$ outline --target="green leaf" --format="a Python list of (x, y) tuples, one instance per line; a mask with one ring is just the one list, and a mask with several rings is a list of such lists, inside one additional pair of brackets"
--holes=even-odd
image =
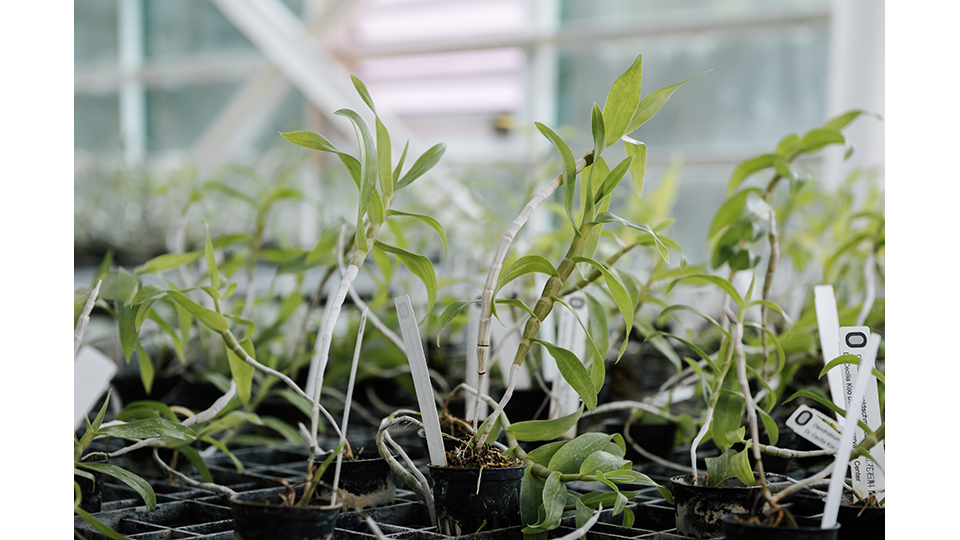
[(783, 159), (777, 154), (764, 154), (741, 162), (735, 169), (728, 185), (728, 194), (733, 192), (746, 178), (755, 173), (774, 166), (778, 158)]
[(436, 299), (437, 291), (437, 283), (436, 276), (433, 265), (428, 258), (421, 255), (415, 254), (377, 240), (373, 246), (387, 252), (394, 254), (408, 269), (422, 281), (426, 288), (428, 297), (427, 306), (424, 316), (425, 318), (433, 308)]
[(559, 276), (558, 272), (552, 264), (545, 257), (538, 255), (528, 255), (518, 259), (502, 272), (499, 277), (495, 289), (494, 295), (506, 284), (524, 275), (532, 273), (541, 273), (550, 276)]
[(561, 473), (554, 471), (548, 477), (545, 482), (542, 495), (545, 514), (542, 524), (548, 529), (552, 529), (558, 526), (566, 501), (567, 490), (565, 485), (560, 480)]
[(545, 480), (532, 474), (530, 467), (527, 467), (524, 472), (520, 488), (520, 507), (521, 521), (524, 526), (529, 526), (539, 521), (539, 511), (542, 505), (542, 496)]
[(162, 438), (180, 441), (191, 442), (196, 439), (196, 435), (192, 429), (175, 422), (162, 418), (157, 417), (121, 424), (104, 427), (97, 430), (98, 435), (130, 439), (137, 439)]
[[(818, 376), (818, 379), (822, 377), (833, 368), (839, 365), (854, 365), (859, 366), (861, 360), (858, 356), (850, 354), (846, 354), (837, 357), (825, 365)], [(873, 368), (872, 373), (881, 383), (885, 385), (885, 375), (878, 370), (879, 369)]]
[(511, 432), (518, 441), (532, 442), (530, 441), (549, 441), (555, 439), (563, 434), (576, 425), (584, 408), (581, 406), (578, 411), (559, 418), (548, 420), (534, 420), (518, 422), (511, 424), (507, 431)]
[(213, 483), (214, 481), (212, 475), (204, 462), (202, 457), (197, 450), (189, 446), (186, 445), (178, 447), (178, 451), (189, 460), (200, 475), (204, 482)]
[(397, 183), (396, 189), (398, 190), (407, 186), (434, 167), (439, 162), (447, 147), (442, 143), (438, 143), (427, 150), (418, 158), (407, 172)]
[[(550, 299), (566, 308), (574, 317), (583, 330), (589, 344), (592, 361), (590, 369), (594, 384), (596, 388), (602, 387), (604, 376), (604, 371), (603, 367), (604, 355), (593, 340), (592, 333), (583, 322), (575, 309), (568, 303), (564, 300), (555, 296), (551, 296)], [(600, 366), (600, 370), (595, 370), (596, 366)], [(606, 318), (605, 312), (602, 317)]]
[(357, 136), (360, 152), (359, 156), (360, 168), (360, 202), (358, 208), (356, 231), (356, 249), (363, 251), (369, 251), (363, 225), (363, 216), (368, 212), (376, 187), (378, 176), (378, 166), (376, 150), (373, 139), (365, 122), (356, 112), (349, 109), (339, 109), (334, 114), (346, 117), (353, 125)]
[[(837, 131), (841, 130), (862, 114), (870, 114), (863, 110), (853, 110), (839, 115), (826, 122), (823, 126), (824, 129)], [(880, 117), (877, 115), (873, 115), (875, 116)]]
[(631, 467), (631, 462), (608, 452), (600, 450), (590, 454), (581, 464), (579, 471), (580, 475), (591, 475), (598, 472), (602, 473), (606, 473), (619, 470), (625, 467)]
[(467, 301), (458, 301), (454, 302), (445, 308), (438, 320), (437, 325), (437, 332), (441, 330), (461, 313), (467, 307), (472, 304), (481, 302), (480, 298), (475, 300)]
[[(599, 270), (603, 276), (608, 289), (625, 322), (625, 328), (624, 335), (629, 335), (633, 327), (634, 315), (634, 304), (624, 285), (620, 281), (603, 263), (584, 257), (575, 257), (571, 260), (578, 263), (581, 262), (589, 264)], [(624, 340), (617, 358), (618, 360), (624, 354), (628, 340)]]
[(573, 205), (576, 183), (576, 161), (572, 152), (566, 142), (548, 127), (540, 123), (535, 123), (538, 130), (550, 141), (560, 154), (562, 167), (563, 204), (569, 220), (575, 232), (578, 236), (582, 235), (576, 222), (573, 210)]
[[(244, 406), (248, 406), (250, 401), (252, 382), (255, 369), (252, 365), (248, 364), (237, 355), (230, 347), (226, 348), (227, 357), (232, 377), (237, 387), (237, 394)], [(255, 358), (255, 352), (253, 343), (248, 337), (239, 342), (241, 347), (251, 358)]]
[(394, 190), (394, 183), (392, 169), (391, 143), (389, 133), (378, 117), (375, 122), (378, 165), (379, 178), (381, 191), (384, 199), (388, 200), (392, 197)]
[(142, 498), (148, 511), (156, 507), (156, 495), (149, 483), (139, 476), (124, 469), (118, 466), (106, 463), (88, 462), (78, 462), (74, 465), (78, 467), (107, 475), (117, 479), (129, 486)]
[(656, 244), (659, 253), (664, 262), (669, 263), (669, 251), (667, 247), (650, 226), (633, 223), (609, 212), (603, 212), (596, 216), (595, 223), (609, 223), (614, 222), (648, 234), (652, 237)]
[(192, 263), (198, 259), (202, 253), (199, 250), (185, 253), (169, 254), (163, 254), (149, 260), (145, 263), (135, 268), (133, 272), (137, 275), (158, 273), (178, 267), (182, 265)]
[(628, 70), (621, 75), (612, 85), (607, 95), (602, 113), (605, 130), (603, 145), (608, 147), (618, 140), (627, 130), (632, 121), (640, 102), (642, 74), (642, 55), (638, 55)]
[[(100, 521), (90, 514), (82, 509), (76, 504), (73, 511), (97, 531), (105, 536), (114, 540), (129, 540), (129, 538), (119, 533)], [(84, 540), (84, 539), (74, 528), (75, 534), (80, 540)]]
[(398, 216), (414, 218), (423, 222), (435, 230), (441, 238), (444, 247), (444, 251), (446, 254), (448, 247), (448, 240), (443, 227), (437, 220), (429, 216), (420, 214), (404, 212), (395, 210), (388, 210), (386, 214), (388, 216)]
[(401, 171), (404, 164), (409, 147), (409, 139), (405, 144), (400, 157), (396, 166), (393, 171), (393, 181), (394, 189), (396, 189), (396, 186), (399, 180)]
[(569, 440), (561, 440), (540, 445), (535, 449), (531, 451), (527, 454), (527, 458), (534, 462), (547, 467), (555, 454), (561, 448), (572, 441)]
[(154, 367), (147, 352), (138, 341), (135, 345), (135, 349), (137, 353), (138, 366), (143, 387), (148, 395), (151, 391), (154, 378)]
[(748, 452), (746, 449), (740, 452), (728, 448), (721, 456), (714, 458), (705, 458), (709, 477), (711, 485), (719, 485), (726, 477), (736, 477), (747, 486), (752, 486), (757, 482), (751, 469)]
[(212, 445), (222, 452), (232, 461), (237, 472), (241, 473), (245, 473), (245, 468), (242, 462), (229, 449), (224, 443), (212, 437), (202, 437), (202, 441)]
[(603, 450), (614, 436), (605, 433), (589, 432), (580, 435), (557, 450), (550, 459), (548, 469), (566, 474), (578, 473), (581, 465), (586, 458), (595, 452)]
[(775, 152), (778, 156), (785, 157), (789, 156), (799, 147), (800, 139), (798, 135), (794, 134), (791, 134), (786, 136), (779, 142)]
[(723, 450), (738, 442), (742, 441), (745, 431), (741, 426), (744, 407), (744, 400), (741, 394), (721, 388), (711, 424), (711, 434), (717, 446)]
[(582, 362), (573, 352), (540, 339), (534, 338), (532, 342), (542, 344), (555, 360), (559, 371), (563, 377), (577, 393), (590, 411), (596, 410), (597, 402), (597, 395), (600, 390), (596, 387), (590, 374)]
[(804, 152), (811, 152), (832, 144), (842, 144), (846, 143), (846, 139), (842, 133), (835, 129), (830, 129), (818, 128), (808, 131), (802, 138), (800, 144), (800, 150)]
[[(594, 101), (591, 114), (591, 128), (594, 145), (594, 152), (593, 156), (595, 161), (599, 158), (602, 151), (605, 147), (604, 145), (605, 135), (605, 128), (603, 120), (602, 112), (598, 104)], [(589, 193), (593, 193), (590, 189)]]
[(377, 112), (374, 103), (364, 83), (357, 77), (353, 75), (350, 75), (353, 85), (360, 96), (375, 115)]
[(618, 164), (606, 177), (595, 197), (595, 204), (599, 204), (602, 200), (611, 194), (619, 184), (629, 169), (633, 159), (632, 156), (628, 156)]
[(135, 296), (139, 288), (139, 281), (132, 273), (120, 267), (116, 272), (112, 272), (103, 276), (101, 285), (98, 296), (98, 300), (111, 301), (115, 301), (121, 304), (128, 304)]
[(676, 90), (682, 85), (697, 78), (711, 70), (702, 73), (676, 84), (659, 89), (647, 95), (641, 100), (633, 117), (625, 133), (631, 133), (637, 129), (653, 117), (663, 106)]
[(740, 220), (748, 203), (748, 198), (755, 198), (762, 201), (761, 191), (756, 188), (751, 188), (739, 192), (725, 201), (718, 210), (713, 219), (708, 234), (709, 239), (714, 238), (718, 233), (739, 220)]
[(136, 326), (137, 314), (138, 309), (135, 309), (127, 304), (119, 304), (117, 311), (117, 317), (119, 337), (121, 348), (124, 354), (125, 361), (129, 362), (135, 346), (138, 341), (138, 334)]
[(108, 390), (104, 402), (90, 426), (90, 430), (94, 432), (98, 431), (102, 423), (105, 416), (106, 411), (110, 402), (112, 394), (112, 388), (108, 388)]
[(633, 157), (630, 167), (630, 171), (634, 185), (634, 189), (638, 198), (642, 197), (645, 178), (647, 155), (647, 148), (645, 144), (641, 142), (624, 140), (624, 146), (627, 156)]
[(745, 308), (745, 303), (743, 299), (732, 283), (722, 277), (703, 274), (693, 274), (679, 277), (673, 280), (667, 287), (665, 292), (669, 293), (679, 282), (692, 282), (695, 284), (701, 284), (705, 282), (715, 284), (728, 294), (737, 305), (740, 311)]
[(171, 290), (167, 292), (168, 296), (194, 316), (202, 323), (209, 328), (217, 332), (223, 332), (229, 329), (229, 324), (223, 316), (196, 303), (181, 293), (176, 291)]

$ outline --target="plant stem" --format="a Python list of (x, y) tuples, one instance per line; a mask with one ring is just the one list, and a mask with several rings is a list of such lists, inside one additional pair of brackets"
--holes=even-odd
[[(487, 275), (482, 296), (477, 346), (478, 374), (477, 388), (482, 388), (483, 378), (486, 373), (486, 361), (490, 346), (490, 328), (494, 298), (494, 289), (508, 251), (516, 235), (526, 222), (535, 209), (563, 183), (563, 174), (558, 174), (533, 197), (514, 220), (501, 240)], [(579, 173), (587, 166), (593, 162), (593, 153), (589, 152), (575, 163), (575, 174)], [(476, 431), (479, 415), (480, 399), (479, 392), (475, 404), (475, 412), (473, 418), (473, 426)]]
[(74, 339), (74, 352), (76, 356), (78, 351), (89, 320), (89, 316), (95, 304), (99, 291), (102, 280), (98, 280), (97, 283), (89, 295), (75, 328)]
[(200, 482), (193, 479), (175, 470), (166, 464), (159, 456), (156, 448), (154, 448), (152, 454), (154, 461), (163, 469), (170, 474), (176, 477), (182, 481), (192, 486), (200, 488), (205, 490), (214, 492), (229, 498), (235, 497), (238, 493), (227, 487), (212, 483)]

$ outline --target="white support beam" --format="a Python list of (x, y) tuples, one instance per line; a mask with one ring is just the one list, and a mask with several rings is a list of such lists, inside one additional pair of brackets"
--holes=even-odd
[[(349, 74), (342, 64), (326, 52), (322, 42), (310, 34), (300, 19), (284, 4), (278, 0), (210, 0), (312, 104), (322, 111), (333, 111), (343, 108), (349, 108), (366, 115), (367, 107), (349, 82)], [(447, 178), (444, 182), (427, 179), (435, 190), (421, 190), (421, 199), (432, 199), (434, 191), (442, 193), (469, 217), (475, 218), (481, 215), (472, 198), (462, 185)], [(402, 122), (385, 111), (377, 110), (381, 120), (390, 128), (395, 152), (399, 155), (405, 141), (409, 140), (411, 154), (415, 156), (428, 148)], [(430, 177), (449, 176), (439, 164)]]
[(124, 160), (129, 164), (141, 163), (146, 154), (146, 102), (145, 89), (139, 75), (144, 59), (143, 41), (144, 31), (143, 0), (121, 0), (118, 5), (118, 65), (122, 80), (119, 90), (119, 118)]

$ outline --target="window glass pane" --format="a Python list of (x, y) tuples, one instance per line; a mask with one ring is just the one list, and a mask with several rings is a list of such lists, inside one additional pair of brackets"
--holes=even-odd
[(207, 126), (238, 86), (237, 81), (216, 84), (178, 88), (160, 88), (147, 91), (148, 122), (148, 150), (152, 152), (188, 148), (194, 144)]
[(118, 97), (115, 93), (106, 95), (75, 95), (74, 102), (74, 141), (75, 149), (93, 152), (115, 152), (121, 149), (119, 133), (119, 110)]
[(714, 70), (681, 87), (655, 117), (635, 132), (635, 137), (651, 145), (747, 147), (750, 151), (758, 145), (767, 145), (792, 131), (803, 131), (824, 122), (828, 30), (825, 24), (760, 30), (735, 35), (720, 33), (632, 40), (562, 53), (560, 67), (559, 121), (587, 132), (590, 124), (590, 109), (581, 104), (596, 102), (602, 106), (609, 86), (630, 64), (637, 54), (643, 54), (643, 95), (709, 70)]
[(74, 2), (74, 58), (75, 64), (110, 62), (115, 62), (117, 57), (117, 0), (85, 0)]
[(254, 50), (253, 46), (233, 24), (213, 5), (207, 1), (185, 0), (145, 0), (146, 33), (145, 53), (148, 58), (159, 58), (174, 57), (192, 53)]

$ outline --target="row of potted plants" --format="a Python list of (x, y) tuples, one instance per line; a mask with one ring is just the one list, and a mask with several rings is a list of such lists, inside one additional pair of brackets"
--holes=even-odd
[[(810, 301), (802, 304), (794, 317), (774, 297), (786, 254), (796, 273), (822, 267), (812, 279), (835, 283), (846, 323), (854, 310), (861, 324), (883, 331), (883, 305), (863, 292), (882, 280), (883, 214), (876, 206), (854, 213), (849, 197), (821, 193), (803, 166), (804, 159), (831, 145), (848, 145), (842, 129), (866, 113), (854, 110), (800, 135), (787, 135), (772, 152), (740, 163), (731, 176), (729, 193), (710, 226), (711, 257), (708, 266), (688, 265), (679, 244), (667, 236), (673, 218), (618, 198), (643, 201), (647, 147), (630, 135), (658, 112), (676, 90), (698, 77), (641, 95), (642, 56), (612, 84), (603, 107), (593, 103), (590, 128), (593, 144), (579, 159), (552, 127), (535, 125), (560, 156), (560, 171), (534, 194), (501, 236), (478, 298), (447, 300), (440, 316), (431, 315), (443, 292), (432, 258), (413, 251), (423, 229), (447, 251), (447, 231), (429, 211), (409, 207), (401, 192), (440, 161), (444, 145), (434, 145), (407, 166), (407, 147), (398, 155), (365, 85), (354, 77), (353, 84), (374, 117), (373, 129), (356, 110), (336, 111), (356, 132), (358, 154), (342, 151), (323, 135), (304, 131), (281, 134), (297, 146), (336, 156), (358, 193), (353, 220), (325, 229), (312, 249), (264, 245), (266, 217), (277, 201), (303, 196), (285, 183), (250, 197), (221, 182), (212, 187), (249, 201), (258, 216), (250, 232), (204, 236), (203, 245), (190, 252), (183, 245), (130, 271), (105, 264), (89, 294), (78, 295), (78, 321), (88, 317), (79, 307), (86, 304), (114, 318), (124, 359), (136, 358), (142, 385), (148, 394), (155, 383), (160, 352), (170, 350), (171, 364), (211, 382), (220, 392), (195, 409), (151, 399), (128, 402), (112, 422), (104, 423), (109, 397), (75, 442), (77, 516), (110, 537), (111, 533), (84, 505), (82, 484), (103, 472), (134, 488), (149, 508), (156, 503), (150, 483), (109, 461), (148, 447), (155, 465), (182, 482), (229, 499), (238, 537), (257, 538), (260, 533), (243, 531), (249, 498), (215, 482), (203, 459), (219, 452), (241, 465), (232, 452), (240, 445), (276, 439), (306, 447), (302, 479), (275, 493), (256, 493), (255, 524), (270, 510), (289, 513), (261, 533), (273, 539), (304, 512), (321, 514), (303, 539), (332, 535), (339, 511), (393, 502), (391, 483), (352, 488), (341, 467), (357, 456), (347, 435), (351, 410), (379, 424), (376, 459), (399, 476), (428, 509), (441, 534), (464, 535), (504, 527), (522, 527), (524, 537), (546, 539), (573, 517), (573, 535), (582, 535), (606, 515), (628, 528), (635, 519), (629, 504), (639, 488), (653, 488), (675, 509), (677, 533), (687, 537), (716, 537), (719, 515), (691, 510), (689, 490), (740, 482), (741, 502), (731, 508), (750, 516), (728, 523), (731, 528), (780, 525), (801, 531), (784, 501), (805, 486), (821, 490), (828, 474), (814, 473), (797, 483), (768, 479), (761, 455), (822, 459), (830, 453), (777, 447), (786, 402), (800, 401), (844, 415), (822, 392), (797, 385), (804, 370), (825, 364), (810, 333), (818, 325)], [(430, 366), (407, 327), (418, 333), (414, 314), (389, 305), (400, 268), (413, 277), (425, 322), (438, 341), (455, 330), (476, 332), (463, 339), (477, 359), (475, 385), (456, 385)], [(579, 409), (547, 420), (509, 419), (504, 413), (524, 375), (535, 378), (549, 361), (578, 399)], [(612, 370), (638, 339), (657, 352), (676, 371), (658, 389), (636, 400), (603, 403)], [(674, 423), (689, 452), (689, 466), (654, 457), (660, 465), (690, 472), (659, 483), (634, 466), (627, 449), (648, 457), (652, 440), (633, 440), (630, 425), (641, 418)], [(420, 402), (377, 417), (354, 399), (358, 371), (411, 373)], [(531, 244), (538, 249), (522, 256), (511, 252), (512, 242), (541, 204), (556, 213), (556, 229)], [(420, 425), (428, 435), (430, 480), (391, 434), (405, 424)], [(444, 433), (453, 447), (440, 450), (435, 403), (453, 390), (467, 394), (463, 417), (447, 421), (460, 431)], [(585, 339), (580, 354), (543, 335), (560, 310), (573, 314)], [(629, 413), (622, 432), (577, 431), (578, 425), (611, 410)], [(297, 285), (284, 293), (257, 290), (256, 270), (266, 263)], [(514, 349), (504, 350), (490, 339), (493, 326), (516, 319)], [(719, 301), (719, 309), (676, 302), (681, 290), (704, 292)], [(483, 390), (498, 357), (504, 386), (495, 400)], [(855, 454), (860, 455), (884, 439), (882, 427), (866, 428)], [(84, 453), (101, 437), (135, 441), (119, 449)], [(197, 475), (183, 474), (158, 448), (188, 459)], [(361, 275), (376, 283), (375, 293), (361, 296), (355, 287)], [(476, 329), (463, 324), (473, 304), (480, 305)], [(571, 305), (571, 295), (583, 295), (586, 318)], [(301, 292), (312, 275), (320, 280), (306, 300)], [(701, 462), (697, 452), (708, 441), (716, 452)], [(373, 345), (390, 352), (380, 361), (370, 352)], [(856, 362), (847, 355), (829, 367)], [(611, 165), (605, 160), (622, 151), (623, 158)], [(481, 404), (493, 411), (481, 423)], [(629, 173), (634, 189), (619, 186)], [(450, 487), (453, 475), (468, 487)], [(474, 502), (492, 513), (463, 507)], [(328, 408), (338, 406), (341, 422)]]

